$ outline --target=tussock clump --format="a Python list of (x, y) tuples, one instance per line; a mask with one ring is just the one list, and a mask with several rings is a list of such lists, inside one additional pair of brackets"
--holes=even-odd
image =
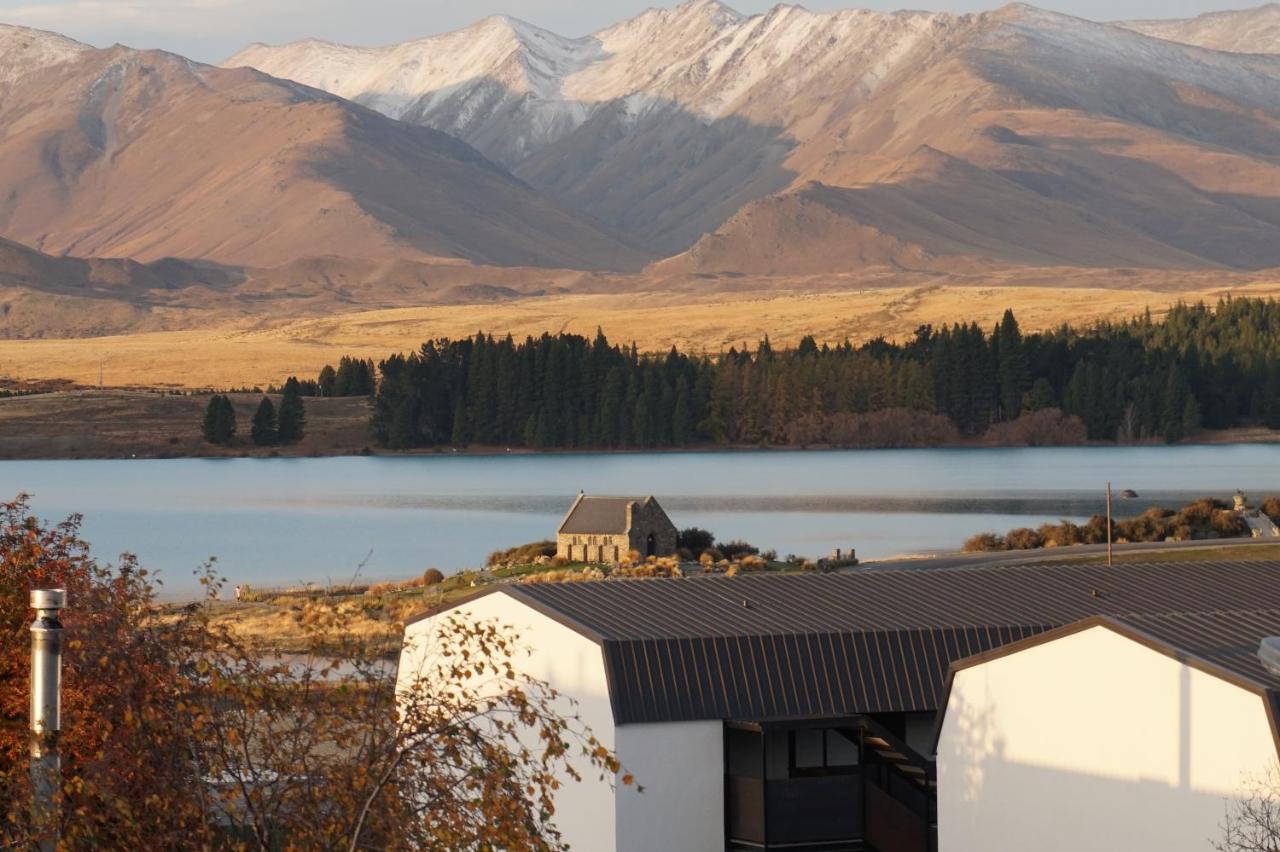
[(555, 540), (541, 540), (490, 553), (486, 561), (486, 566), (519, 565), (535, 563), (540, 557), (550, 558), (555, 556), (557, 548)]

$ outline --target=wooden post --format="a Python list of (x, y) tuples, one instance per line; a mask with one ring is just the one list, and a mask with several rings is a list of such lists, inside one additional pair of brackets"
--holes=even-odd
[(1112, 498), (1111, 483), (1108, 482), (1106, 488), (1106, 503), (1107, 547), (1107, 564), (1109, 568), (1113, 565), (1112, 519)]

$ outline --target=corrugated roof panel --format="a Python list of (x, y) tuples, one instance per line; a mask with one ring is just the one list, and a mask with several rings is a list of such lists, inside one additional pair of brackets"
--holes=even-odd
[(1167, 563), (1163, 564), (998, 566), (985, 568), (868, 570), (828, 575), (767, 575), (508, 586), (504, 590), (603, 642), (617, 722), (724, 718), (763, 719), (936, 709), (949, 665), (957, 660), (1094, 615), (1109, 615), (1250, 680), (1280, 686), (1259, 664), (1254, 651), (1263, 635), (1280, 635), (1280, 562)]

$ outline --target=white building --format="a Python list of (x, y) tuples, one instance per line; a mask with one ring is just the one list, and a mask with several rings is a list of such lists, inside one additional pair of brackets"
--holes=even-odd
[(937, 745), (939, 848), (945, 852), (997, 852), (1001, 850), (1202, 852), (1221, 839), (1226, 804), (1276, 764), (1280, 739), (1277, 727), (1279, 678), (1262, 667), (1256, 652), (1261, 637), (1280, 632), (1280, 610), (1267, 610), (1090, 618), (954, 665)]
[[(505, 586), (448, 611), (515, 627), (533, 654), (520, 659), (526, 671), (579, 702), (580, 715), (637, 781), (633, 787), (570, 781), (557, 798), (556, 823), (576, 850), (735, 852), (787, 849), (793, 852), (916, 852), (984, 850), (1208, 848), (1202, 829), (1198, 846), (1143, 841), (1150, 808), (1184, 805), (1169, 793), (1186, 781), (1185, 825), (1202, 825), (1212, 797), (1214, 826), (1247, 754), (1275, 760), (1276, 684), (1246, 662), (1262, 635), (1280, 634), (1280, 563), (1167, 564), (871, 570), (825, 575), (764, 575)], [(1202, 664), (1132, 637), (1201, 635), (1207, 614), (1253, 613), (1235, 634), (1211, 631)], [(1082, 825), (1054, 823), (1051, 814), (1092, 797), (1124, 845), (1096, 846)], [(412, 679), (443, 612), (409, 623), (399, 676)], [(1057, 845), (1051, 834), (1072, 831), (1091, 840)], [(1062, 677), (1031, 678), (1039, 663), (1056, 665)], [(931, 751), (940, 729), (937, 769)], [(984, 719), (999, 727), (974, 728)]]

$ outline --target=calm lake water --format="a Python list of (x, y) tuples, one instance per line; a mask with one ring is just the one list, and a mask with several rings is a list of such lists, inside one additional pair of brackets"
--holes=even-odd
[(0, 497), (28, 491), (40, 516), (55, 519), (82, 512), (85, 535), (103, 560), (128, 550), (163, 576), (166, 597), (192, 596), (196, 589), (191, 570), (213, 555), (229, 582), (272, 585), (349, 580), (363, 561), (362, 578), (382, 579), (415, 575), (431, 565), (447, 571), (481, 564), (491, 550), (551, 536), (577, 489), (599, 494), (655, 494), (678, 526), (708, 527), (722, 540), (744, 538), (763, 548), (814, 557), (852, 546), (863, 559), (953, 550), (974, 532), (1035, 525), (1064, 517), (1078, 519), (1102, 510), (1105, 482), (1138, 491), (1141, 499), (1117, 502), (1117, 515), (1136, 514), (1154, 503), (1172, 504), (1209, 493), (1226, 499), (1237, 487), (1257, 495), (1280, 492), (1280, 445), (1225, 445), (1181, 447), (921, 450), (378, 457), (307, 459), (0, 461)]

